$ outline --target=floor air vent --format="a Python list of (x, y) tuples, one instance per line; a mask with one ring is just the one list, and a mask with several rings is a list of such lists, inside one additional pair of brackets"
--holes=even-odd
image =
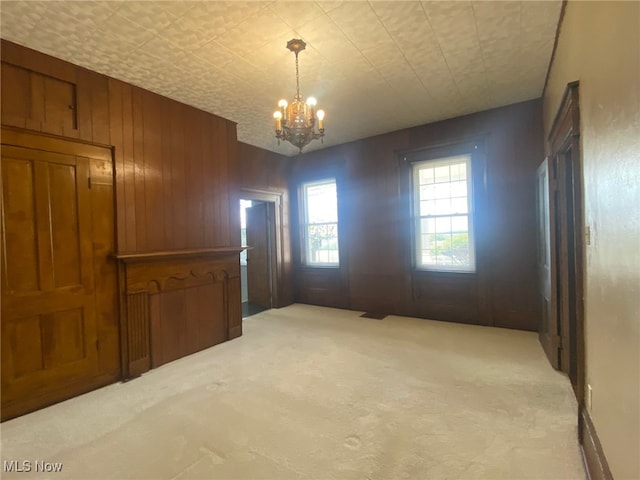
[(362, 313), (361, 317), (366, 318), (381, 320), (383, 319), (388, 315), (384, 314), (371, 312), (367, 312), (363, 314)]

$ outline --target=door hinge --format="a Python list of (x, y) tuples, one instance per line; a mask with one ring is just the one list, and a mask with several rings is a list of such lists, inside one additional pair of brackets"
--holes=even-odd
[(96, 351), (97, 349), (99, 352), (100, 348), (100, 343), (98, 339), (96, 339), (95, 343), (96, 347)]
[(92, 182), (91, 177), (88, 177), (88, 188), (91, 189), (92, 187)]

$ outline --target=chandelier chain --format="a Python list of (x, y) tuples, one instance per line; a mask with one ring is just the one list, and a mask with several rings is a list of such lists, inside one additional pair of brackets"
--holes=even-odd
[(298, 99), (302, 98), (300, 96), (299, 77), (299, 68), (298, 57), (298, 53), (296, 50), (295, 55), (296, 75), (296, 98)]

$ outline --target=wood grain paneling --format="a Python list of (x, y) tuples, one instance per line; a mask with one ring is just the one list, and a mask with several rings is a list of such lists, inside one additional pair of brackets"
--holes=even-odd
[(140, 95), (142, 122), (141, 147), (142, 151), (140, 157), (144, 159), (144, 165), (140, 177), (144, 179), (144, 217), (146, 221), (145, 230), (147, 237), (146, 245), (149, 250), (161, 250), (166, 249), (164, 208), (162, 154), (162, 136), (168, 132), (162, 132), (162, 99), (151, 93), (142, 91)]
[[(224, 120), (133, 87), (122, 89), (124, 125), (131, 121), (133, 136), (123, 135), (121, 148), (116, 145), (116, 165), (123, 164), (124, 203), (130, 203), (131, 198), (135, 207), (124, 212), (125, 217), (118, 225), (126, 232), (118, 236), (122, 244), (121, 251), (136, 252), (225, 246), (230, 244), (229, 201), (233, 180), (229, 175), (229, 166), (236, 159), (223, 153), (235, 151), (226, 144), (234, 141), (227, 133), (231, 130), (235, 136), (235, 127)], [(123, 160), (118, 159), (118, 150), (122, 150)], [(113, 87), (118, 95), (118, 87)], [(121, 123), (117, 119), (113, 125)]]
[(236, 186), (236, 127), (232, 122), (141, 89), (3, 40), (2, 45), (2, 123), (40, 132), (81, 139), (85, 141), (114, 147), (117, 220), (117, 250), (123, 252), (143, 252), (178, 249), (209, 248), (232, 245), (239, 243), (239, 229), (231, 215), (238, 208), (233, 205), (233, 190)]
[[(91, 381), (76, 385), (78, 391), (84, 391), (113, 380), (120, 375), (122, 358), (135, 358), (134, 371), (145, 371), (150, 363), (149, 344), (154, 340), (141, 334), (141, 329), (149, 330), (148, 317), (157, 304), (141, 297), (123, 298), (118, 309), (118, 278), (115, 259), (106, 260), (114, 252), (135, 253), (220, 248), (240, 244), (238, 207), (235, 203), (237, 142), (235, 123), (21, 46), (2, 40), (2, 125), (24, 129), (26, 139), (45, 147), (27, 132), (77, 139), (80, 150), (94, 144), (111, 148), (109, 159), (101, 163), (92, 157), (88, 163), (90, 172), (80, 172), (91, 179), (90, 193), (83, 199), (63, 198), (63, 186), (71, 180), (68, 167), (61, 164), (38, 176), (33, 167), (11, 161), (3, 166), (3, 175), (14, 177), (12, 184), (19, 193), (4, 205), (9, 211), (13, 200), (25, 211), (43, 219), (50, 214), (65, 228), (52, 241), (53, 249), (48, 251), (37, 233), (17, 217), (8, 219), (7, 234), (15, 236), (26, 249), (41, 250), (43, 254), (26, 258), (16, 256), (6, 262), (11, 271), (11, 283), (20, 287), (48, 288), (77, 281), (78, 272), (65, 267), (73, 264), (79, 250), (93, 252), (94, 258), (99, 374)], [(91, 230), (103, 240), (91, 243), (88, 235), (77, 248), (65, 238), (65, 232), (74, 233), (73, 208), (79, 211), (89, 206), (99, 214), (91, 216)], [(241, 335), (239, 280), (232, 276), (224, 296), (238, 305), (225, 304), (225, 321), (234, 328), (230, 338)], [(201, 319), (202, 298), (206, 293), (216, 296), (216, 291), (203, 289), (186, 297), (188, 308), (198, 323)], [(53, 191), (51, 209), (39, 208), (33, 199), (33, 190), (47, 188)], [(129, 317), (128, 313), (141, 324), (131, 331), (120, 329), (120, 316)], [(42, 279), (37, 277), (37, 269), (58, 268), (56, 275)], [(59, 331), (67, 331), (74, 324), (70, 317), (58, 321)], [(32, 319), (18, 328), (20, 335), (27, 335), (36, 320)], [(207, 344), (221, 336), (218, 331), (203, 336)], [(23, 408), (37, 408), (38, 400), (24, 400)], [(229, 262), (237, 262), (239, 250), (235, 249)], [(37, 359), (23, 368), (30, 370), (41, 360)]]
[(296, 300), (303, 303), (340, 308), (349, 308), (344, 294), (347, 290), (344, 286), (342, 270), (335, 268), (317, 269), (309, 268), (301, 268), (296, 273)]
[(60, 79), (18, 66), (3, 62), (2, 67), (3, 80), (2, 85), (2, 111), (3, 121), (22, 127), (39, 130), (66, 136), (77, 136), (77, 106), (76, 83)]
[(171, 127), (170, 163), (171, 167), (170, 172), (172, 197), (173, 202), (171, 206), (173, 222), (173, 244), (175, 248), (180, 249), (187, 248), (187, 227), (188, 223), (187, 210), (187, 183), (185, 169), (185, 160), (182, 154), (185, 144), (184, 133), (183, 110), (179, 104), (171, 104)]
[[(341, 234), (341, 248), (345, 247), (348, 254), (341, 268), (348, 277), (346, 282), (331, 282), (336, 273), (325, 269), (310, 270), (296, 263), (294, 271), (297, 285), (296, 300), (332, 306), (346, 305), (357, 310), (383, 310), (387, 313), (531, 330), (537, 330), (539, 307), (536, 296), (535, 171), (543, 156), (540, 101), (536, 100), (453, 119), (395, 132), (299, 156), (295, 160), (292, 171), (295, 189), (300, 181), (321, 177), (339, 158), (344, 160), (342, 187), (339, 191)], [(476, 228), (477, 270), (474, 275), (424, 274), (412, 270), (410, 224), (407, 194), (397, 153), (468, 141), (473, 138), (486, 138), (484, 163), (475, 181), (486, 193), (476, 198)], [(294, 260), (298, 261), (297, 235), (293, 234)], [(295, 203), (292, 208), (294, 221), (297, 212)]]
[(2, 65), (2, 101), (1, 107), (3, 121), (7, 121), (21, 124), (27, 119), (31, 118), (30, 103), (31, 88), (30, 73), (28, 70), (3, 62)]
[(227, 337), (227, 329), (225, 307), (226, 276), (210, 279), (212, 283), (163, 292), (150, 296), (150, 301), (155, 305), (151, 313), (152, 355), (152, 366), (155, 367), (225, 341)]

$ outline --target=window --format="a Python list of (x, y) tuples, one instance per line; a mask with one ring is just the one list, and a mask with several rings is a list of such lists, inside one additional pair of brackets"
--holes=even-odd
[(475, 260), (473, 230), (473, 213), (471, 167), (471, 155), (457, 155), (449, 157), (413, 163), (413, 185), (415, 248), (415, 264), (418, 269), (425, 270), (475, 272)]
[(335, 178), (305, 183), (301, 185), (301, 200), (302, 204), (301, 213), (301, 227), (303, 263), (310, 266), (320, 266), (335, 267), (339, 265), (338, 232), (337, 188)]

